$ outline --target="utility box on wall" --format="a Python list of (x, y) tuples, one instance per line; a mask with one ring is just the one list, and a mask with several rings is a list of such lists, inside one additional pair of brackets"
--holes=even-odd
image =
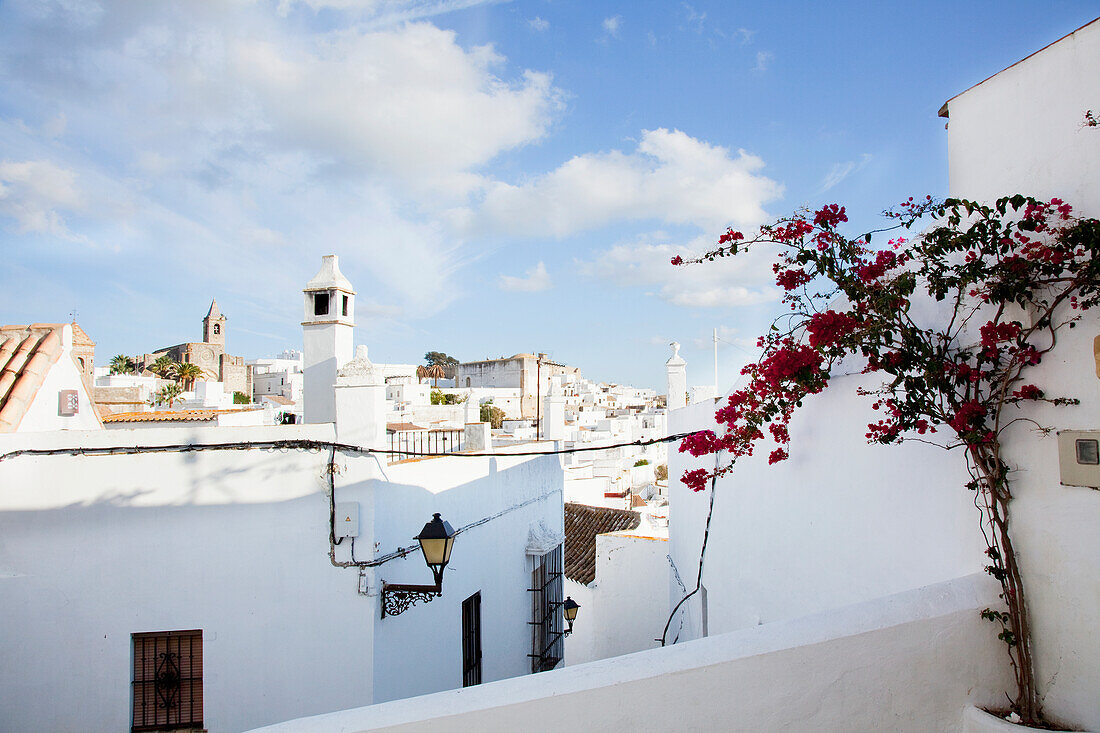
[(1063, 485), (1088, 487), (1100, 489), (1100, 430), (1090, 431), (1065, 430), (1057, 432), (1060, 470), (1060, 481)]
[(359, 502), (342, 502), (336, 504), (335, 509), (334, 535), (337, 539), (344, 538), (354, 538), (359, 536)]

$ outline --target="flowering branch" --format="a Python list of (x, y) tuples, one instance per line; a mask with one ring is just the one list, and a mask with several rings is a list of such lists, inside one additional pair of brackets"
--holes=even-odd
[[(860, 358), (866, 373), (881, 373), (881, 386), (862, 391), (882, 417), (867, 426), (867, 442), (890, 444), (938, 433), (947, 437), (944, 448), (964, 448), (973, 479), (969, 486), (987, 521), (988, 572), (1001, 582), (1008, 612), (987, 610), (982, 615), (1001, 625), (1017, 680), (1015, 707), (1026, 722), (1041, 719), (1030, 652), (1030, 628), (1020, 575), (1008, 530), (1010, 471), (1001, 454), (1001, 433), (1017, 419), (1004, 420), (1004, 409), (1038, 401), (1061, 405), (1077, 402), (1071, 397), (1049, 397), (1044, 389), (1025, 381), (1026, 372), (1055, 347), (1058, 333), (1100, 302), (1100, 221), (1073, 217), (1071, 207), (1057, 198), (1046, 202), (1018, 195), (987, 205), (959, 199), (907, 201), (885, 214), (894, 224), (852, 239), (839, 232), (848, 215), (834, 203), (813, 212), (805, 210), (762, 227), (750, 237), (730, 228), (719, 238), (717, 247), (696, 258), (673, 257), (672, 265), (703, 263), (764, 247), (775, 250), (774, 274), (787, 310), (758, 341), (762, 356), (741, 371), (748, 383), (731, 393), (716, 414), (719, 431), (703, 431), (683, 439), (679, 449), (696, 457), (725, 450), (730, 460), (714, 469), (688, 470), (680, 480), (697, 492), (712, 479), (726, 474), (768, 436), (774, 444), (769, 465), (789, 458), (789, 420), (805, 398), (826, 389), (832, 371), (843, 358)], [(930, 213), (939, 223), (914, 238), (896, 237), (879, 250), (871, 249), (873, 234), (910, 228)], [(939, 304), (940, 322), (921, 326), (910, 312), (914, 297)]]

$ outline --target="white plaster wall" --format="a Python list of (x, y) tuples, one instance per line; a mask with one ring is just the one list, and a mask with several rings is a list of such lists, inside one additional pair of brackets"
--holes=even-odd
[[(0, 462), (0, 676), (0, 727), (18, 730), (126, 730), (130, 722), (130, 633), (201, 627), (204, 633), (205, 725), (210, 730), (235, 731), (288, 718), (461, 685), (461, 601), (477, 589), (483, 590), (484, 680), (529, 672), (529, 568), (525, 550), (531, 523), (543, 522), (562, 531), (561, 472), (556, 457), (483, 459), (437, 458), (390, 466), (372, 456), (337, 456), (336, 501), (360, 503), (359, 561), (414, 544), (413, 537), (437, 510), (457, 528), (489, 518), (458, 537), (442, 598), (381, 621), (378, 593), (380, 582), (430, 583), (431, 576), (418, 553), (364, 572), (332, 567), (328, 558), (327, 451), (264, 450), (101, 456), (15, 457)], [(249, 428), (164, 429), (2, 436), (0, 454), (24, 447), (147, 445), (299, 438), (333, 440), (332, 425)], [(352, 542), (336, 547), (338, 561), (351, 560)]]
[[(102, 429), (103, 425), (99, 419), (79, 370), (67, 349), (48, 371), (43, 382), (18, 427), (19, 432), (90, 430)], [(59, 412), (59, 391), (72, 389), (77, 391), (78, 399), (78, 410), (75, 416), (61, 416)]]
[[(444, 596), (394, 617), (375, 618), (375, 655), (380, 669), (384, 660), (386, 673), (374, 676), (374, 693), (376, 702), (462, 685), (461, 602), (475, 592), (481, 591), (483, 678), (484, 682), (530, 673), (531, 634), (530, 561), (525, 552), (531, 526), (541, 521), (563, 537), (562, 472), (556, 455), (532, 458), (514, 457), (481, 458), (443, 457), (397, 464), (384, 468), (385, 483), (375, 485), (377, 508), (373, 515), (373, 536), (383, 550), (411, 544), (413, 538), (436, 511), (456, 529), (515, 506), (505, 517), (476, 527), (456, 537), (450, 564), (444, 574)], [(419, 554), (388, 563), (370, 576), (372, 591), (380, 582), (430, 584), (433, 578)], [(425, 666), (432, 668), (436, 675), (424, 675)]]
[(668, 542), (663, 539), (618, 532), (600, 535), (596, 539), (596, 578), (588, 587), (570, 580), (566, 590), (578, 593), (572, 597), (582, 605), (572, 635), (566, 639), (566, 663), (572, 665), (631, 653), (656, 647), (669, 611), (668, 599), (669, 567), (667, 560)]
[(1100, 21), (1089, 25), (948, 101), (948, 148), (950, 194), (987, 201), (1017, 192), (1043, 198), (1059, 197), (1079, 208), (1086, 207), (1096, 217), (1100, 199), (1100, 128), (1083, 126), (1086, 109), (1100, 115)]
[(353, 358), (353, 327), (345, 324), (307, 324), (303, 325), (304, 352), (303, 357), (303, 406), (305, 423), (326, 423), (335, 421), (334, 387), (339, 369)]
[(959, 732), (965, 704), (990, 705), (1003, 701), (1000, 691), (1008, 681), (1000, 643), (977, 612), (995, 600), (997, 589), (984, 577), (971, 577), (815, 616), (766, 626), (473, 688), (284, 723), (265, 729), (263, 733), (380, 733), (554, 732), (565, 730), (635, 733), (639, 731), (746, 731)]
[[(827, 391), (806, 400), (791, 422), (791, 459), (769, 467), (770, 446), (762, 445), (718, 483), (702, 582), (708, 590), (710, 630), (712, 634), (817, 612), (980, 571), (984, 558), (977, 511), (963, 486), (968, 479), (963, 465), (940, 449), (917, 442), (893, 447), (866, 445), (866, 423), (877, 418), (868, 399), (856, 396), (856, 387), (876, 384), (874, 377), (855, 375), (834, 378)], [(715, 456), (694, 459), (673, 449), (669, 461), (671, 554), (688, 589), (694, 589), (710, 492), (691, 493), (678, 479), (687, 468), (715, 466)], [(714, 427), (714, 405), (705, 403), (671, 412), (672, 433)], [(699, 595), (687, 602), (682, 639), (699, 636)], [(672, 589), (675, 602), (682, 595), (677, 586)]]
[[(128, 730), (130, 725), (131, 633), (194, 628), (203, 629), (206, 728), (232, 732), (294, 716), (371, 703), (373, 625), (363, 621), (376, 605), (356, 593), (356, 573), (335, 568), (328, 562), (328, 507), (322, 470), (328, 454), (297, 451), (229, 451), (216, 453), (20, 457), (0, 462), (0, 660), (0, 727), (9, 730)], [(181, 442), (180, 430), (147, 430), (128, 436), (121, 430), (0, 441), (1, 452), (20, 447), (123, 445)], [(330, 426), (298, 428), (224, 428), (187, 431), (187, 441), (302, 437), (332, 439)]]

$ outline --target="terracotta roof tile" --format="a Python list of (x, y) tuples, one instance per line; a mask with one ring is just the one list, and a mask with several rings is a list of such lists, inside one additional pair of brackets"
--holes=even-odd
[(36, 334), (33, 330), (43, 324), (33, 324), (29, 334), (24, 326), (6, 326), (0, 329), (0, 335), (4, 340), (0, 347), (0, 432), (15, 432), (38, 392), (49, 370), (58, 360), (63, 350), (61, 327), (51, 328), (44, 334), (39, 330)]
[(226, 412), (213, 409), (194, 409), (192, 410), (185, 410), (150, 412), (130, 412), (107, 415), (102, 418), (104, 423), (162, 422), (199, 421), (214, 421), (219, 412)]
[(295, 404), (292, 399), (278, 395), (262, 395), (261, 400), (265, 399), (277, 404), (286, 406)]
[(572, 503), (566, 503), (564, 520), (565, 528), (565, 576), (586, 586), (595, 580), (596, 570), (596, 535), (612, 532), (637, 529), (641, 522), (641, 516), (638, 512)]
[(411, 423), (403, 422), (398, 423), (387, 423), (387, 432), (423, 431), (429, 429)]

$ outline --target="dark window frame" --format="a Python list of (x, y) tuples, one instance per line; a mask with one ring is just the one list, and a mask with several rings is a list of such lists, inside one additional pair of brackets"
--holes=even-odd
[(564, 657), (563, 585), (562, 544), (537, 559), (532, 574), (532, 584), (528, 591), (532, 594), (532, 651), (532, 673), (553, 669), (561, 663)]
[(132, 694), (132, 732), (203, 728), (203, 674), (202, 629), (172, 631), (131, 633), (132, 662), (131, 666)]
[(482, 682), (482, 657), (481, 610), (481, 594), (479, 590), (462, 602), (462, 639), (463, 661), (463, 687), (478, 685)]
[(329, 311), (329, 293), (313, 293), (313, 306), (314, 316), (321, 316), (328, 315)]

